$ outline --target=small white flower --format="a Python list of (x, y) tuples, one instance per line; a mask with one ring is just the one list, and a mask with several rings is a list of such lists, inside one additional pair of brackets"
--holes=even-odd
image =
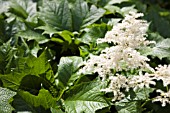
[(163, 65), (165, 66), (159, 65), (160, 66), (156, 67), (156, 69), (155, 73), (154, 73), (157, 80), (162, 80), (163, 82), (163, 84), (165, 87), (170, 84), (170, 65)]
[(128, 83), (129, 87), (133, 88), (135, 90), (139, 89), (140, 87), (140, 89), (145, 87), (148, 88), (151, 86), (149, 85), (156, 85), (156, 82), (154, 80), (155, 78), (149, 74), (147, 73), (144, 74), (144, 75), (140, 73), (139, 75), (136, 75), (132, 77), (129, 77), (129, 82)]
[(160, 101), (162, 103), (162, 107), (166, 106), (166, 103), (170, 104), (170, 90), (167, 92), (165, 92), (159, 89), (159, 90), (156, 91), (159, 93), (160, 93), (160, 95), (153, 99), (152, 102)]

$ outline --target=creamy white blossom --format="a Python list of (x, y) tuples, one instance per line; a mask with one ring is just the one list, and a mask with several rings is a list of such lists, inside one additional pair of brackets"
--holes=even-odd
[[(145, 56), (141, 55), (139, 51), (137, 50), (141, 47), (146, 46), (151, 43), (155, 43), (156, 42), (146, 40), (146, 33), (149, 24), (145, 21), (137, 18), (144, 15), (141, 13), (137, 13), (131, 12), (130, 14), (125, 16), (125, 18), (122, 22), (115, 25), (111, 31), (108, 31), (103, 39), (99, 39), (98, 38), (97, 43), (101, 43), (105, 42), (114, 44), (115, 45), (104, 49), (99, 56), (91, 54), (89, 59), (85, 62), (84, 61), (84, 66), (80, 71), (80, 73), (98, 73), (98, 74), (102, 79), (103, 80), (109, 79), (110, 82), (107, 89), (102, 89), (102, 91), (107, 92), (112, 92), (114, 96), (112, 100), (113, 101), (120, 100), (124, 98), (125, 96), (124, 92), (128, 92), (130, 88), (134, 90), (135, 91), (138, 89), (145, 88), (149, 88), (151, 84), (152, 86), (156, 86), (156, 81), (161, 80), (162, 80), (165, 87), (170, 84), (170, 65), (166, 65), (162, 66), (160, 65), (154, 69), (146, 62), (150, 61), (150, 59)], [(158, 101), (162, 102), (162, 106), (166, 106), (166, 103), (170, 103), (170, 91), (166, 92), (160, 91), (162, 90), (156, 90), (161, 94), (155, 98), (154, 98), (153, 102)], [(127, 77), (117, 73), (123, 71), (128, 71), (130, 70), (138, 70), (138, 74), (137, 72), (136, 75), (132, 75)], [(124, 89), (123, 91), (121, 90)]]
[(129, 78), (128, 86), (131, 88), (133, 88), (134, 91), (140, 88), (145, 88), (143, 87), (149, 88), (151, 84), (152, 85), (156, 85), (156, 82), (154, 81), (155, 77), (150, 75), (151, 74), (145, 73), (144, 75), (142, 74), (137, 75), (130, 77)]
[(163, 82), (163, 84), (165, 87), (170, 84), (170, 65), (163, 65), (165, 66), (159, 65), (157, 68), (156, 66), (156, 70), (154, 74), (157, 80), (162, 80)]
[(147, 41), (146, 38), (147, 35), (146, 32), (148, 28), (149, 24), (145, 20), (137, 19), (139, 17), (144, 15), (142, 13), (138, 13), (130, 12), (130, 14), (125, 16), (124, 21), (123, 19), (122, 23), (118, 23), (117, 25), (113, 26), (113, 28), (112, 30), (107, 32), (105, 36), (105, 38), (96, 40), (99, 43), (106, 42), (111, 43), (111, 42), (115, 44), (116, 45), (120, 45), (125, 47), (138, 48), (143, 45), (146, 45), (152, 42)]
[(108, 75), (113, 75), (113, 74), (112, 70), (119, 71), (125, 70), (125, 71), (133, 69), (140, 69), (153, 71), (153, 69), (149, 66), (150, 65), (146, 62), (150, 60), (145, 56), (142, 55), (136, 50), (142, 46), (145, 46), (150, 43), (150, 42), (146, 40), (145, 35), (146, 37), (146, 32), (148, 28), (148, 24), (145, 20), (135, 19), (137, 18), (143, 15), (144, 14), (138, 13), (134, 13), (132, 12), (128, 15), (126, 15), (125, 19), (120, 23), (115, 26), (114, 25), (112, 30), (107, 32), (105, 36), (105, 38), (101, 39), (98, 40), (98, 43), (107, 42), (109, 43), (112, 42), (116, 45), (104, 49), (99, 56), (91, 55), (90, 57), (85, 64), (84, 68), (80, 71), (83, 73), (84, 72), (93, 71), (94, 73), (97, 72), (103, 79), (107, 78)]
[(113, 97), (112, 101), (120, 100), (126, 96), (124, 94), (121, 90), (121, 88), (125, 88), (125, 90), (128, 86), (127, 85), (128, 79), (124, 76), (117, 74), (117, 76), (110, 76), (109, 78), (111, 82), (108, 88), (102, 90), (102, 91), (109, 92), (113, 92), (114, 98)]
[(156, 97), (151, 101), (153, 102), (157, 102), (158, 101), (162, 103), (162, 107), (166, 106), (167, 103), (170, 104), (170, 90), (167, 92), (161, 91), (163, 90), (158, 89), (157, 92), (161, 94), (160, 95)]

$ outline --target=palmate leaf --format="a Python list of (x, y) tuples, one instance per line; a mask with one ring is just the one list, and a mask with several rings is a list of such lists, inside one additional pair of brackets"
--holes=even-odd
[(74, 87), (68, 91), (65, 95), (65, 99), (64, 103), (66, 112), (71, 113), (95, 113), (95, 111), (109, 106), (108, 102), (105, 99), (100, 91), (105, 85), (106, 84), (101, 82), (101, 81), (99, 82), (89, 82), (80, 84)]
[(76, 75), (76, 72), (79, 68), (81, 65), (80, 65), (83, 61), (81, 57), (77, 57), (73, 56), (75, 57), (63, 57), (60, 59), (59, 68), (58, 66), (58, 71), (57, 75), (58, 73), (58, 79), (60, 83), (61, 81), (61, 83), (64, 87), (72, 85), (74, 81), (80, 77), (77, 73)]
[(105, 12), (105, 10), (101, 8), (97, 8), (97, 7), (93, 5), (89, 8), (89, 5), (88, 7), (87, 2), (85, 2), (82, 0), (76, 0), (76, 1), (73, 6), (71, 10), (72, 11), (73, 23), (73, 28), (75, 31), (79, 31), (82, 28), (84, 28), (89, 25), (94, 23), (95, 22), (100, 18), (102, 17)]
[(48, 54), (46, 51), (44, 52), (37, 58), (31, 55), (30, 56), (25, 58), (20, 58), (17, 62), (16, 60), (17, 64), (16, 68), (13, 69), (15, 70), (13, 70), (8, 74), (0, 74), (0, 78), (2, 81), (4, 86), (10, 88), (14, 90), (17, 90), (19, 87), (23, 78), (27, 75), (34, 75), (40, 77), (41, 74), (46, 73), (47, 70), (51, 69), (51, 67), (48, 61)]
[(162, 9), (156, 5), (151, 5), (148, 9), (148, 11), (146, 15), (146, 19), (149, 21), (151, 21), (150, 28), (153, 32), (159, 32), (160, 35), (164, 37), (170, 37), (170, 28), (169, 30), (170, 26), (170, 21), (166, 18), (169, 18), (169, 16), (165, 17), (167, 16), (162, 16), (158, 13), (162, 12), (163, 9)]
[(9, 1), (1, 0), (0, 1), (0, 5), (1, 11), (0, 9), (0, 14), (8, 11), (9, 5)]
[(49, 39), (48, 39), (44, 36), (36, 32), (29, 30), (25, 30), (27, 31), (22, 31), (17, 33), (17, 37), (18, 35), (19, 37), (27, 39), (29, 41), (30, 40), (34, 40), (38, 42), (40, 44), (41, 44), (45, 43), (49, 41)]
[[(52, 27), (56, 30), (65, 30), (74, 31), (78, 31), (83, 28), (84, 28), (89, 25), (94, 23), (95, 22), (103, 16), (105, 12), (105, 10), (101, 8), (97, 8), (97, 7), (93, 5), (92, 4), (90, 8), (87, 3), (88, 2), (86, 2), (82, 0), (76, 0), (72, 7), (70, 8), (69, 9), (69, 4), (67, 0), (64, 0), (60, 2), (54, 0), (52, 1), (44, 2), (42, 7), (39, 9), (41, 9), (39, 14), (39, 18), (40, 18), (45, 21), (48, 25)], [(47, 32), (49, 33), (49, 27)], [(53, 31), (52, 28), (51, 30)]]
[(49, 92), (48, 90), (42, 89), (39, 91), (39, 94), (37, 96), (33, 95), (28, 92), (24, 91), (19, 91), (18, 94), (28, 103), (34, 106), (35, 107), (43, 106), (46, 110), (47, 109), (53, 107), (57, 106), (56, 105), (56, 99), (53, 97), (52, 96)]
[(169, 38), (167, 39), (163, 39), (163, 40), (158, 42), (155, 47), (152, 48), (150, 52), (148, 52), (148, 55), (152, 55), (158, 57), (160, 59), (165, 58), (169, 58), (170, 56), (170, 39)]
[(62, 110), (58, 109), (51, 108), (51, 113), (64, 113)]
[(115, 102), (117, 103), (115, 105), (118, 112), (119, 113), (142, 113), (142, 110), (141, 110), (139, 105), (137, 101), (123, 101), (127, 99), (125, 99), (119, 102)]
[(166, 39), (160, 39), (162, 40), (158, 42), (155, 46), (155, 47), (152, 48), (148, 46), (149, 47), (142, 48), (138, 51), (141, 51), (139, 52), (146, 56), (150, 55), (153, 56), (160, 58), (158, 59), (166, 58), (170, 58), (170, 39), (168, 38)]
[(0, 78), (2, 81), (4, 86), (11, 89), (16, 90), (19, 88), (20, 84), (20, 83), (22, 79), (25, 75), (21, 73), (9, 73), (11, 74), (1, 75), (0, 74)]
[(18, 17), (25, 19), (28, 19), (29, 16), (29, 18), (34, 16), (37, 11), (36, 6), (37, 8), (36, 4), (37, 5), (34, 1), (33, 3), (32, 0), (23, 0), (25, 1), (21, 0), (15, 0), (11, 1), (11, 2), (9, 10), (12, 14), (14, 14)]
[(44, 73), (49, 69), (51, 69), (51, 67), (48, 61), (48, 56), (49, 58), (47, 50), (46, 50), (37, 58), (33, 56), (30, 56), (27, 60), (27, 64), (29, 68), (30, 66), (31, 70), (30, 70), (32, 75), (37, 75), (37, 76)]
[(25, 98), (22, 98), (18, 93), (14, 98), (13, 103), (12, 101), (12, 105), (14, 108), (16, 113), (49, 113), (49, 110), (45, 110), (45, 108), (41, 107), (43, 106), (37, 107), (32, 106), (34, 105), (29, 105), (31, 104), (27, 102), (23, 99)]
[(9, 104), (12, 98), (12, 97), (16, 95), (16, 92), (14, 92), (8, 89), (0, 87), (0, 113), (12, 113), (13, 107)]
[(53, 27), (57, 30), (71, 30), (72, 21), (71, 17), (71, 13), (69, 8), (68, 5), (68, 1), (66, 0), (56, 1), (58, 0), (53, 0), (51, 1), (43, 1), (43, 4), (41, 8), (40, 7), (39, 18), (40, 18), (45, 21), (48, 25)]
[(107, 25), (103, 23), (104, 24), (95, 24), (91, 26), (90, 25), (87, 29), (86, 27), (85, 34), (83, 34), (83, 35), (80, 40), (81, 40), (81, 42), (91, 45), (89, 44), (92, 43), (97, 42), (95, 41), (99, 38), (103, 38), (105, 35), (108, 29), (107, 30)]

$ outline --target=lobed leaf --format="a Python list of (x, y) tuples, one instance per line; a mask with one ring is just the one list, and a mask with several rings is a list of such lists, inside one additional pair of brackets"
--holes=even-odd
[(49, 41), (49, 39), (48, 39), (44, 36), (36, 32), (29, 30), (25, 30), (27, 31), (22, 31), (17, 33), (17, 37), (18, 35), (19, 37), (27, 39), (29, 41), (30, 40), (34, 40), (38, 42), (40, 44), (41, 44), (45, 43)]
[(109, 106), (109, 104), (105, 98), (103, 96), (100, 90), (103, 88), (104, 88), (105, 84), (103, 81), (103, 83), (98, 81), (99, 82), (89, 82), (80, 84), (75, 86), (71, 89), (65, 94), (65, 101), (64, 101), (66, 112), (71, 113), (83, 113), (81, 112), (88, 113), (95, 113), (95, 111)]
[(83, 61), (81, 57), (77, 57), (76, 56), (72, 57), (62, 57), (60, 60), (58, 70), (58, 74), (57, 72), (58, 76), (58, 79), (62, 84), (64, 87), (72, 85), (76, 79), (78, 79), (80, 75), (76, 74), (76, 72), (79, 68), (81, 65), (80, 65)]
[(8, 89), (0, 87), (0, 112), (3, 113), (12, 113), (13, 109), (14, 110), (12, 106), (9, 104), (12, 98), (12, 97), (16, 95), (16, 92), (14, 92)]
[(68, 1), (66, 0), (59, 1), (53, 0), (51, 1), (44, 1), (44, 2), (41, 8), (40, 7), (40, 11), (39, 15), (41, 19), (42, 18), (49, 26), (51, 26), (57, 30), (71, 30), (72, 21), (71, 17), (71, 13), (69, 8), (68, 5)]
[(53, 97), (52, 96), (49, 92), (48, 90), (42, 89), (39, 91), (39, 94), (37, 96), (33, 95), (28, 92), (24, 91), (19, 91), (18, 94), (28, 103), (34, 106), (35, 107), (42, 106), (46, 109), (53, 107), (57, 106), (56, 105), (56, 99)]

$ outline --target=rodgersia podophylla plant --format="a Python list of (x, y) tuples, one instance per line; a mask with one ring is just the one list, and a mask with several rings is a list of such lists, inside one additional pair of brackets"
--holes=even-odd
[[(143, 55), (138, 51), (141, 47), (147, 46), (152, 43), (156, 43), (153, 41), (149, 41), (146, 39), (147, 35), (146, 32), (148, 28), (149, 24), (148, 22), (144, 20), (138, 19), (140, 17), (144, 15), (141, 13), (137, 13), (131, 12), (127, 15), (125, 15), (125, 17), (122, 21), (122, 22), (115, 25), (112, 30), (107, 32), (104, 38), (100, 39), (97, 40), (97, 43), (102, 43), (104, 42), (109, 43), (113, 43), (113, 46), (104, 49), (99, 56), (95, 55), (90, 55), (90, 58), (86, 61), (84, 65), (85, 65), (80, 71), (80, 72), (85, 74), (90, 72), (94, 73), (98, 73), (99, 77), (101, 77), (102, 81), (109, 80), (109, 84), (108, 88), (102, 90), (102, 91), (109, 92), (113, 92), (113, 101), (118, 101), (126, 97), (124, 92), (128, 92), (132, 88), (134, 92), (139, 89), (146, 88), (150, 88), (150, 85), (155, 86), (158, 80), (163, 82), (163, 86), (166, 87), (170, 84), (170, 65), (159, 66), (154, 69), (147, 62), (151, 60), (150, 59)], [(156, 89), (155, 87), (155, 91), (158, 93), (156, 97), (151, 98), (152, 102), (159, 101), (162, 103), (162, 107), (166, 105), (166, 103), (170, 103), (170, 91), (167, 87), (167, 91), (163, 91), (160, 89)], [(127, 72), (131, 71), (129, 70), (135, 70), (136, 72), (137, 73), (127, 76), (121, 73), (122, 71)], [(124, 91), (121, 90), (124, 89)]]

